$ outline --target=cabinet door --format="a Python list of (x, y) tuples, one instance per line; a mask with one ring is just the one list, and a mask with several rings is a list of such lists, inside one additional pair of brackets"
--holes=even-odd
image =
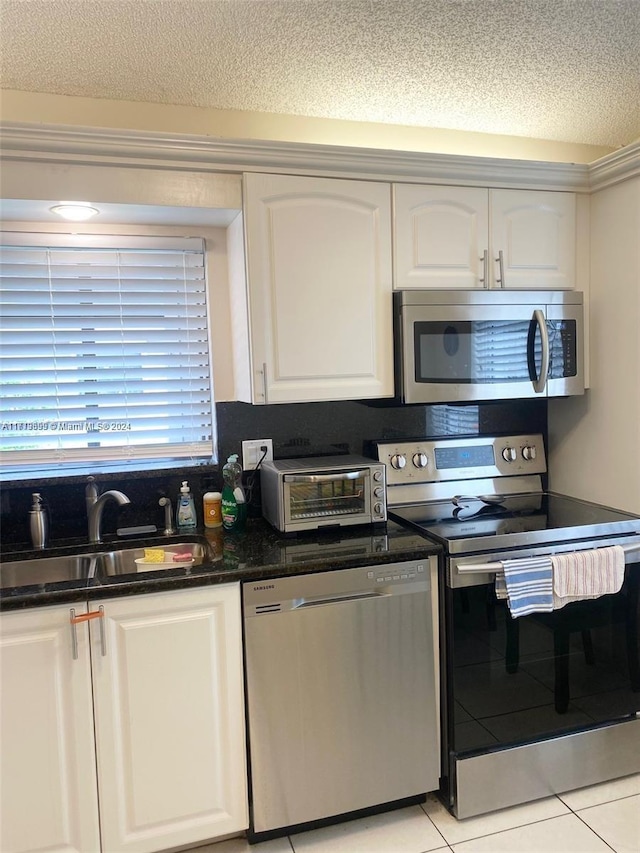
[(239, 585), (229, 585), (130, 597), (104, 601), (106, 645), (103, 655), (98, 632), (92, 625), (92, 649), (102, 851), (146, 853), (196, 843), (244, 829), (248, 826)]
[(390, 185), (382, 183), (273, 175), (249, 174), (245, 175), (245, 202), (250, 321), (255, 403), (298, 402), (393, 396), (392, 299)]
[[(69, 606), (56, 606), (2, 614), (0, 621), (0, 751), (1, 794), (0, 848), (3, 853), (64, 853), (97, 853), (99, 849), (98, 812), (88, 631), (86, 625), (77, 625), (77, 658), (74, 658)], [(78, 614), (87, 610), (83, 604), (74, 606)]]
[[(571, 193), (511, 190), (490, 190), (491, 257), (496, 286), (513, 289), (573, 289), (575, 285), (576, 231), (576, 208), (575, 195)], [(502, 253), (502, 273), (500, 266), (500, 253)]]
[(395, 289), (412, 288), (472, 288), (490, 286), (485, 277), (490, 272), (483, 256), (488, 247), (488, 192), (482, 188), (395, 184), (394, 189), (394, 285)]

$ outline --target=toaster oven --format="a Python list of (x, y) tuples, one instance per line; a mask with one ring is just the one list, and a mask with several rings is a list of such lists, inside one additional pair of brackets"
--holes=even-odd
[(385, 464), (352, 454), (337, 456), (279, 460), (263, 462), (261, 469), (262, 514), (278, 530), (286, 533), (325, 528), (385, 522), (387, 518)]

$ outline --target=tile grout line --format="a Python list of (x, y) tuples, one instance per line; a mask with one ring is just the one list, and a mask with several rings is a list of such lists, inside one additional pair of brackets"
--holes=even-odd
[[(570, 806), (562, 801), (578, 819), (608, 847), (613, 853), (617, 853), (616, 849), (607, 841), (581, 817), (581, 815)], [(625, 796), (611, 800), (607, 800), (603, 802), (582, 808), (578, 811), (585, 811), (592, 808), (596, 808), (601, 805), (607, 805), (613, 802), (617, 802), (628, 798), (637, 796), (637, 794), (633, 794), (631, 795)]]
[[(590, 805), (580, 806), (577, 811), (583, 811), (591, 808), (595, 808), (599, 806), (635, 797), (640, 795), (640, 791), (610, 799), (606, 799), (601, 802), (594, 803)], [(576, 814), (576, 810), (563, 800), (561, 795), (554, 795), (559, 799), (572, 811)]]
[(439, 835), (442, 839), (445, 845), (450, 847), (449, 843), (440, 830), (434, 822), (426, 811), (425, 807), (426, 803), (426, 799), (424, 803), (419, 803), (419, 806), (426, 817)]
[[(491, 836), (497, 835), (529, 826), (568, 816), (570, 813), (575, 814), (566, 803), (562, 803), (569, 809), (568, 813), (553, 815), (535, 820), (529, 821), (502, 829), (485, 833), (480, 835), (465, 838), (455, 842), (456, 845), (465, 843), (483, 838), (487, 838)], [(445, 843), (452, 848), (452, 844), (445, 839)], [(581, 821), (587, 826), (589, 825), (584, 822), (586, 821)], [(596, 835), (595, 831), (588, 827)], [(553, 795), (558, 799), (557, 795)]]

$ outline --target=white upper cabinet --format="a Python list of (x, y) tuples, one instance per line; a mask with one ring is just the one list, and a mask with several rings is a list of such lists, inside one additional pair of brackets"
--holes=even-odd
[(515, 190), (488, 190), (483, 188), (396, 184), (393, 188), (394, 196), (395, 288), (468, 288), (569, 289), (575, 288), (576, 242), (576, 201), (574, 193)]
[(416, 288), (468, 288), (483, 287), (483, 251), (488, 248), (488, 210), (486, 189), (474, 188), (398, 184), (393, 186), (394, 198), (395, 283), (397, 289)]
[(252, 382), (252, 403), (299, 402), (393, 396), (391, 213), (390, 185), (385, 183), (250, 173), (245, 176), (245, 214)]

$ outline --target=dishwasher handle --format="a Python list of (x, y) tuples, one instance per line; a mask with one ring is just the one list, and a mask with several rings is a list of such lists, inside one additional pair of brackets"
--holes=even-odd
[(327, 596), (307, 599), (303, 598), (297, 599), (293, 605), (292, 610), (346, 602), (365, 600), (373, 598), (387, 597), (391, 595), (389, 591), (376, 590), (343, 595)]

